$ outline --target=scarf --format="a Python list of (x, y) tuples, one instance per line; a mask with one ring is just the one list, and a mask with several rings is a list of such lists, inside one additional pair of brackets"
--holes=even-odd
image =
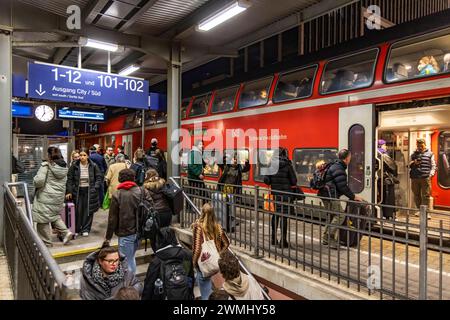
[(230, 280), (224, 282), (223, 287), (224, 288), (226, 292), (235, 297), (243, 297), (247, 292), (249, 288), (249, 282), (248, 277), (246, 274), (240, 273), (240, 274), (237, 278)]
[(104, 290), (107, 296), (111, 296), (111, 289), (117, 286), (120, 282), (124, 281), (125, 275), (121, 263), (119, 263), (117, 270), (113, 273), (109, 275), (104, 276), (103, 272), (98, 262), (96, 260), (93, 266), (92, 273), (92, 277), (95, 282)]
[(137, 184), (135, 182), (131, 181), (126, 181), (122, 183), (121, 183), (117, 186), (117, 190), (122, 189), (128, 190), (135, 186), (137, 186)]

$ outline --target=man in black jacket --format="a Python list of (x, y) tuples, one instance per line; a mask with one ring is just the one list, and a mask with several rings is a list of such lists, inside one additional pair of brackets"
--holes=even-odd
[(330, 245), (331, 248), (338, 248), (339, 245), (336, 238), (339, 228), (343, 223), (345, 219), (345, 214), (343, 214), (341, 205), (339, 200), (331, 200), (334, 199), (338, 199), (344, 194), (349, 200), (358, 201), (363, 201), (361, 197), (355, 195), (350, 189), (348, 185), (346, 170), (351, 160), (351, 155), (350, 151), (346, 149), (342, 149), (338, 154), (338, 159), (331, 165), (326, 174), (325, 179), (326, 183), (325, 187), (319, 190), (318, 195), (328, 199), (322, 199), (323, 203), (327, 210), (331, 211), (330, 216), (332, 216), (331, 227), (326, 226), (322, 236), (322, 244), (326, 245)]

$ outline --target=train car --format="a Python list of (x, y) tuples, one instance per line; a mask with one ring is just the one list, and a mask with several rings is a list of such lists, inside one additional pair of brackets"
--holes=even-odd
[[(271, 146), (277, 144), (288, 149), (297, 174), (299, 184), (307, 193), (313, 193), (308, 186), (317, 161), (335, 159), (338, 149), (349, 148), (354, 156), (348, 170), (350, 188), (357, 194), (373, 203), (382, 201), (379, 192), (383, 166), (379, 166), (380, 157), (377, 151), (377, 140), (382, 139), (386, 141), (388, 152), (398, 167), (398, 181), (395, 200), (397, 206), (414, 207), (408, 164), (411, 155), (415, 149), (417, 139), (424, 139), (436, 158), (438, 172), (432, 179), (432, 207), (450, 212), (450, 27), (399, 40), (376, 44), (357, 51), (300, 66), (290, 70), (194, 96), (183, 100), (181, 106), (182, 126), (193, 136), (185, 146), (181, 155), (186, 163), (190, 145), (194, 139), (211, 129), (219, 130), (226, 141), (244, 137), (244, 143), (236, 147), (241, 161), (248, 157), (255, 161), (249, 174), (244, 175), (243, 184), (262, 184), (262, 173), (275, 152)], [(99, 135), (84, 138), (86, 144), (100, 143), (104, 145), (112, 141), (114, 136), (116, 145), (125, 144), (129, 153), (141, 144), (140, 128), (123, 130), (124, 117), (118, 117), (101, 126)], [(216, 163), (221, 154), (230, 150), (216, 148), (207, 133), (203, 138), (206, 146), (205, 155), (208, 163), (206, 174), (208, 180), (217, 180), (220, 173)], [(166, 124), (156, 122), (146, 129), (146, 148), (149, 148), (150, 138), (157, 137), (162, 148), (166, 148)], [(256, 138), (251, 136), (252, 129), (257, 132)]]

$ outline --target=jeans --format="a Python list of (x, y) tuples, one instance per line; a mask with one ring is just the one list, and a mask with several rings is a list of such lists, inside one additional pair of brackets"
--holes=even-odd
[(119, 253), (125, 256), (127, 260), (128, 265), (128, 269), (134, 274), (136, 273), (136, 265), (135, 254), (138, 248), (139, 244), (139, 242), (136, 234), (135, 234), (123, 237), (119, 237)]
[(204, 278), (202, 273), (198, 269), (196, 278), (197, 278), (199, 289), (200, 287), (201, 299), (204, 300), (208, 300), (210, 295), (212, 292), (212, 283), (211, 278)]
[(339, 200), (322, 200), (325, 206), (326, 210), (331, 211), (330, 213), (327, 213), (327, 222), (332, 221), (330, 226), (326, 226), (322, 236), (322, 241), (327, 242), (337, 242), (339, 228), (344, 222), (346, 217), (342, 210), (342, 208)]

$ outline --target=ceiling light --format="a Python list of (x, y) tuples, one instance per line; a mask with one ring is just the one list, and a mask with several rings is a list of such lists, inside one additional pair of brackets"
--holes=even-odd
[(219, 12), (198, 25), (198, 30), (203, 31), (208, 31), (220, 24), (230, 19), (236, 15), (246, 10), (250, 5), (248, 2), (241, 1), (237, 1), (230, 5), (226, 7)]
[(133, 64), (131, 65), (130, 65), (120, 71), (119, 70), (119, 75), (124, 76), (126, 76), (140, 69), (140, 66), (138, 65)]
[(91, 47), (103, 50), (114, 52), (118, 50), (119, 49), (119, 45), (114, 43), (110, 43), (92, 39), (83, 37), (80, 37), (79, 41), (79, 45), (84, 46)]

